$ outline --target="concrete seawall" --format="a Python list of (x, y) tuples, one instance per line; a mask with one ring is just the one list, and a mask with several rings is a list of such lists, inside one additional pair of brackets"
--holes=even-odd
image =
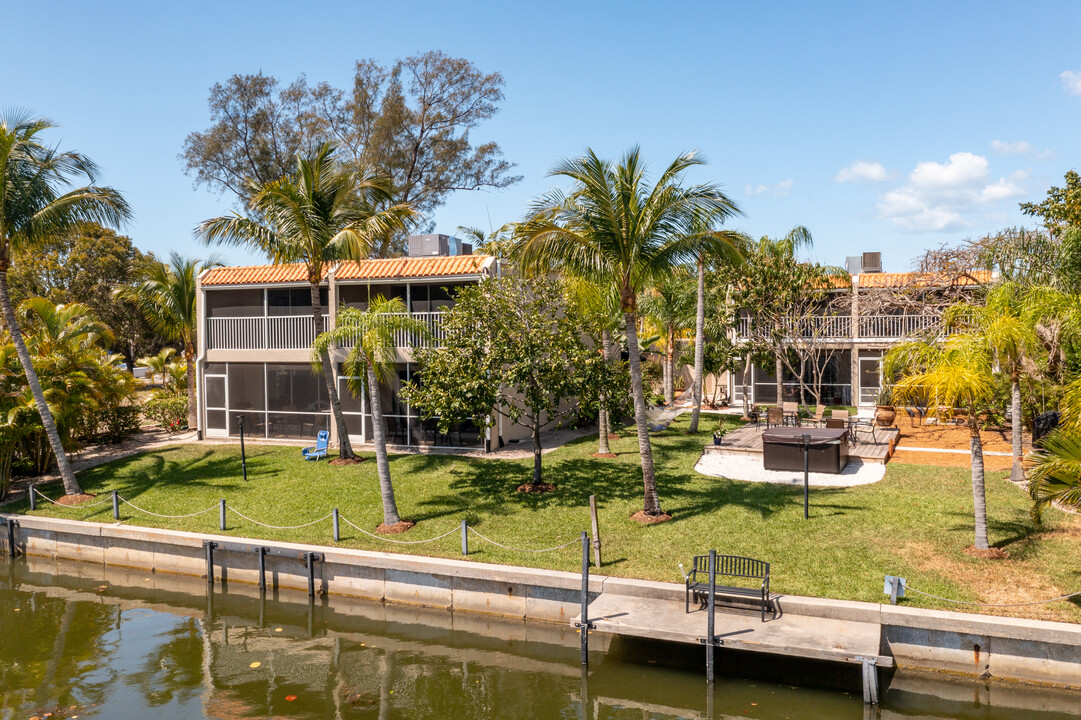
[[(258, 547), (272, 549), (266, 557), (267, 580), (276, 587), (307, 590), (308, 579), (303, 559), (306, 552), (318, 552), (324, 559), (315, 564), (316, 587), (321, 593), (394, 603), (490, 614), (519, 619), (566, 624), (579, 613), (581, 582), (579, 574), (457, 560), (385, 553), (30, 516), (0, 515), (18, 521), (17, 548), (26, 554), (185, 575), (206, 576), (205, 540), (222, 543), (214, 558), (215, 581), (258, 583)], [(1081, 625), (938, 611), (888, 605), (780, 595), (779, 605), (784, 614), (879, 625), (882, 655), (893, 657), (895, 666), (1012, 681), (1041, 683), (1081, 689)], [(683, 605), (684, 587), (680, 584), (591, 575), (589, 587), (591, 600), (603, 594), (609, 601), (620, 596)]]

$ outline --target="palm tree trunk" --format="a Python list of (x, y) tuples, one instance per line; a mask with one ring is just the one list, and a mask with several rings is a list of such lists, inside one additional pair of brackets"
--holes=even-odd
[(775, 372), (776, 392), (777, 396), (776, 403), (777, 407), (781, 407), (783, 402), (783, 367), (781, 354), (783, 351), (783, 347), (779, 346), (775, 354)]
[(656, 486), (655, 473), (646, 415), (646, 406), (643, 388), (640, 356), (638, 351), (637, 320), (635, 311), (624, 311), (624, 317), (628, 339), (629, 359), (635, 419), (643, 477), (644, 493), (643, 511), (647, 515), (658, 515), (662, 513)]
[(1014, 458), (1011, 470), (1011, 481), (1019, 484), (1025, 481), (1023, 465), (1021, 392), (1019, 382), (1019, 372), (1016, 366), (1012, 369), (1011, 380), (1011, 412), (1012, 416), (1011, 421), (1012, 449)]
[(540, 484), (542, 479), (542, 455), (541, 432), (541, 425), (539, 415), (535, 415), (533, 419), (532, 428), (532, 435), (534, 458), (534, 466), (532, 483), (535, 487)]
[(384, 517), (384, 525), (391, 526), (401, 521), (396, 504), (395, 496), (390, 474), (388, 457), (386, 447), (386, 436), (378, 383), (372, 363), (368, 361), (366, 370), (368, 395), (372, 413), (373, 431), (376, 459)]
[(15, 346), (20, 363), (23, 368), (41, 418), (42, 424), (56, 460), (66, 495), (77, 495), (83, 492), (74, 474), (63, 446), (52, 414), (48, 406), (30, 356), (26, 346), (11, 302), (8, 285), (7, 268), (0, 268), (0, 305), (9, 334)]
[(666, 353), (666, 360), (668, 368), (668, 383), (665, 389), (665, 398), (666, 402), (670, 407), (674, 402), (674, 379), (676, 367), (675, 366), (675, 329), (670, 327), (668, 330)]
[(981, 438), (980, 438), (976, 411), (973, 407), (970, 411), (968, 423), (970, 431), (971, 470), (974, 505), (975, 531), (975, 549), (988, 549), (986, 501), (985, 494), (984, 461)]
[[(598, 447), (597, 454), (602, 455), (611, 454), (608, 435), (609, 433), (609, 415), (607, 407), (607, 398), (606, 394), (602, 392), (599, 398), (598, 425)], [(605, 362), (609, 362), (610, 333), (606, 328), (602, 332), (602, 356)]]
[(198, 427), (198, 411), (196, 394), (195, 373), (195, 349), (190, 343), (186, 343), (184, 352), (186, 367), (188, 406), (188, 430), (196, 430)]
[(748, 420), (750, 415), (750, 400), (749, 396), (750, 384), (749, 380), (753, 371), (752, 362), (752, 356), (750, 350), (748, 350), (745, 360), (742, 386), (743, 404), (744, 407), (743, 420)]
[(703, 399), (704, 367), (704, 330), (705, 308), (704, 292), (705, 276), (704, 263), (699, 256), (695, 334), (695, 345), (693, 377), (693, 406), (689, 429), (689, 433), (697, 433), (700, 415), (700, 409)]
[[(335, 367), (330, 361), (329, 352), (323, 351), (320, 358), (332, 413), (337, 431), (339, 447), (339, 458), (344, 459), (351, 459), (355, 457), (352, 450), (335, 382)], [(323, 332), (322, 321), (322, 309), (319, 282), (311, 282), (311, 302), (313, 310), (313, 338), (317, 337)]]

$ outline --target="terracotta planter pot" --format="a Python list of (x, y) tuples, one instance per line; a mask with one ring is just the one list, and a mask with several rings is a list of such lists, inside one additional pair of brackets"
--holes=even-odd
[(896, 412), (893, 406), (877, 406), (876, 415), (876, 422), (879, 427), (889, 427), (893, 425), (896, 417)]

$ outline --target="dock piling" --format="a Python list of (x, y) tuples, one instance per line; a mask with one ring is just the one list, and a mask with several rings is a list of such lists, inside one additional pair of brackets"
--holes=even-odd
[(333, 536), (335, 542), (340, 542), (340, 525), (339, 512), (338, 508), (333, 508), (332, 514), (333, 516)]
[(872, 657), (859, 657), (855, 659), (860, 661), (862, 665), (862, 674), (863, 696), (864, 703), (868, 705), (879, 705), (879, 700), (877, 670), (877, 659)]
[(267, 548), (262, 546), (257, 548), (258, 557), (259, 579), (259, 586), (261, 593), (265, 594), (266, 588), (266, 566), (265, 559), (267, 551)]
[(111, 494), (112, 498), (112, 507), (114, 520), (118, 521), (120, 520), (119, 513), (119, 498), (117, 490), (113, 490)]
[(31, 512), (36, 510), (36, 494), (35, 487), (33, 483), (29, 483), (28, 488), (28, 495), (30, 508)]
[(461, 552), (463, 556), (469, 555), (468, 554), (467, 522), (464, 518), (461, 522)]
[(204, 546), (206, 557), (206, 573), (208, 584), (209, 585), (213, 586), (214, 582), (213, 565), (213, 550), (217, 547), (217, 543), (213, 541), (204, 541)]
[(581, 612), (579, 626), (580, 634), (581, 662), (582, 666), (588, 666), (588, 632), (590, 625), (588, 617), (589, 589), (590, 543), (587, 531), (582, 531), (581, 535), (582, 557), (582, 579), (581, 602)]
[(707, 683), (712, 686), (714, 682), (714, 650), (715, 628), (715, 596), (716, 584), (717, 552), (714, 548), (709, 551), (709, 586), (706, 645), (706, 665)]

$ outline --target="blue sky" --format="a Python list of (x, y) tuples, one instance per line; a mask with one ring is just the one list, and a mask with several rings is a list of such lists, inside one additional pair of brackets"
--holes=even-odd
[[(474, 132), (476, 141), (497, 140), (524, 181), (501, 192), (456, 194), (435, 215), (436, 231), (452, 233), (458, 225), (495, 226), (522, 216), (530, 200), (553, 184), (546, 174), (557, 160), (589, 148), (614, 158), (636, 143), (657, 170), (681, 151), (698, 148), (709, 163), (692, 178), (720, 182), (746, 213), (731, 224), (756, 236), (782, 234), (798, 223), (812, 229), (815, 258), (831, 264), (864, 250), (882, 250), (886, 270), (904, 270), (926, 248), (1032, 221), (1018, 213), (1017, 202), (1043, 199), (1048, 188), (1081, 163), (1081, 3), (910, 2), (904, 3), (504, 3), (200, 3), (37, 2), (8, 6), (4, 12), (6, 73), (0, 76), (0, 106), (27, 108), (61, 123), (50, 140), (88, 154), (104, 168), (103, 181), (125, 192), (137, 215), (127, 232), (145, 250), (203, 255), (211, 252), (191, 237), (196, 222), (231, 209), (233, 198), (194, 188), (177, 157), (186, 134), (208, 127), (208, 87), (236, 73), (265, 72), (287, 82), (301, 74), (347, 88), (355, 59), (371, 57), (385, 63), (430, 48), (469, 58), (485, 71), (499, 70), (506, 80), (503, 111)], [(214, 251), (229, 262), (262, 262), (243, 250)]]

